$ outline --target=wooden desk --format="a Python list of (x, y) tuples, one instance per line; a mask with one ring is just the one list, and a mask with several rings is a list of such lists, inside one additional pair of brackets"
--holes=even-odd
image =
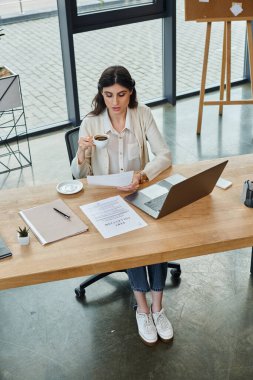
[[(14, 256), (0, 261), (0, 289), (10, 288), (76, 277), (119, 269), (123, 269), (143, 265), (186, 258), (218, 252), (253, 246), (253, 209), (245, 207), (240, 201), (240, 197), (244, 180), (253, 178), (253, 154), (228, 158), (229, 162), (222, 176), (232, 181), (234, 185), (227, 190), (215, 188), (212, 194), (159, 220), (155, 220), (139, 210), (135, 209), (149, 225), (147, 227), (109, 239), (105, 239), (101, 236), (79, 208), (80, 205), (118, 194), (117, 189), (90, 187), (75, 195), (61, 195), (57, 193), (55, 184), (6, 190), (0, 192), (0, 207), (1, 211), (0, 232)], [(24, 224), (17, 211), (57, 199), (62, 198), (89, 226), (89, 231), (84, 233), (43, 247), (31, 232), (31, 244), (26, 247), (20, 246), (16, 240), (16, 227)], [(220, 159), (209, 161), (204, 161), (188, 165), (178, 165), (164, 172), (158, 179), (164, 178), (176, 172), (189, 176), (224, 160)]]

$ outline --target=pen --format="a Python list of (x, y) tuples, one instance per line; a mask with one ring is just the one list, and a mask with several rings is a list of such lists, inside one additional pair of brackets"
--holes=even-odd
[(53, 209), (67, 219), (70, 220), (70, 216), (55, 208), (53, 208)]

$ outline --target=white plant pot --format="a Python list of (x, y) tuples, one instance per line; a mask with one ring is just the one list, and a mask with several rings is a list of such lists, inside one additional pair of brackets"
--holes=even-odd
[(20, 237), (18, 234), (17, 239), (20, 245), (28, 245), (30, 241), (30, 239), (29, 235), (25, 237)]

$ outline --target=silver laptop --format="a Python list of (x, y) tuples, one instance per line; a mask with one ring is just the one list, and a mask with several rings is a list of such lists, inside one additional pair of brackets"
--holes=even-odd
[(191, 177), (186, 178), (178, 174), (167, 178), (145, 188), (137, 191), (125, 197), (128, 202), (134, 205), (156, 219), (160, 218), (189, 204), (194, 202), (203, 197), (211, 193), (217, 182), (221, 174), (228, 162), (228, 160), (221, 163), (199, 173)]

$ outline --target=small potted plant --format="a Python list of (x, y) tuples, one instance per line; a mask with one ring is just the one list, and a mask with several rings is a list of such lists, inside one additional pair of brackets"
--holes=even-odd
[(18, 236), (17, 236), (19, 244), (22, 245), (28, 245), (30, 240), (28, 232), (29, 230), (30, 229), (26, 227), (26, 226), (22, 228), (19, 225), (18, 231), (17, 229)]

